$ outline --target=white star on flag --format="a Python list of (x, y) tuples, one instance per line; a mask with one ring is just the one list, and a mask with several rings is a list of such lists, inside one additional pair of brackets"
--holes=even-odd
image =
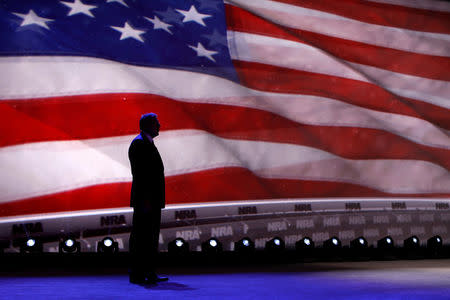
[(37, 25), (45, 28), (49, 30), (50, 30), (46, 22), (54, 21), (51, 19), (40, 17), (32, 10), (28, 10), (30, 11), (26, 14), (14, 13), (16, 15), (22, 18), (23, 18), (23, 20), (20, 26), (22, 27), (28, 25), (36, 24)]
[(133, 38), (143, 43), (144, 43), (144, 41), (140, 35), (145, 33), (145, 31), (141, 30), (135, 29), (130, 25), (129, 25), (127, 21), (123, 27), (109, 26), (112, 28), (117, 31), (121, 32), (121, 36), (120, 39), (121, 40), (128, 38)]
[(176, 9), (176, 11), (180, 13), (184, 16), (183, 23), (191, 21), (195, 22), (201, 25), (206, 27), (206, 26), (203, 20), (205, 18), (211, 17), (211, 15), (203, 14), (199, 13), (196, 9), (194, 5), (191, 5), (190, 9), (188, 11)]
[(70, 10), (68, 14), (68, 16), (74, 15), (80, 13), (84, 14), (93, 18), (94, 18), (94, 15), (89, 11), (96, 8), (97, 8), (97, 6), (84, 4), (80, 1), (82, 0), (76, 0), (73, 2), (69, 2), (61, 1), (63, 4), (70, 8)]
[(169, 34), (173, 34), (172, 33), (169, 28), (170, 27), (173, 25), (166, 23), (162, 21), (156, 16), (155, 15), (153, 19), (151, 18), (145, 17), (145, 19), (146, 19), (152, 23), (153, 23), (154, 27), (154, 30), (159, 29), (161, 29), (169, 33)]
[(205, 49), (203, 45), (200, 42), (199, 44), (198, 42), (197, 47), (191, 46), (193, 45), (188, 45), (190, 48), (197, 52), (197, 56), (201, 57), (205, 57), (209, 59), (214, 62), (215, 62), (215, 59), (211, 56), (218, 53), (217, 51), (213, 51)]
[(108, 3), (116, 2), (125, 6), (128, 7), (128, 5), (123, 1), (125, 0), (107, 0), (107, 4)]

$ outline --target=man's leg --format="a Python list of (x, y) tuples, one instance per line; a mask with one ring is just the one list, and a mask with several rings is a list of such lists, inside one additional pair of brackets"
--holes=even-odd
[(145, 280), (145, 269), (142, 262), (146, 259), (143, 254), (145, 250), (145, 245), (142, 244), (145, 240), (145, 224), (142, 214), (134, 212), (133, 215), (133, 223), (132, 230), (130, 236), (129, 242), (130, 258), (130, 282), (135, 283), (143, 283)]
[(156, 264), (158, 253), (159, 237), (160, 231), (161, 211), (160, 209), (156, 209), (151, 212), (149, 219), (148, 226), (148, 249), (146, 263), (147, 261), (146, 269), (149, 274), (155, 274)]
[(162, 210), (158, 209), (151, 212), (151, 221), (149, 225), (149, 240), (150, 242), (149, 247), (149, 251), (147, 255), (148, 261), (147, 267), (146, 265), (147, 270), (146, 274), (149, 281), (154, 283), (168, 280), (168, 278), (163, 277), (159, 277), (156, 273), (156, 264), (158, 257), (158, 250), (160, 229), (161, 215), (161, 211)]

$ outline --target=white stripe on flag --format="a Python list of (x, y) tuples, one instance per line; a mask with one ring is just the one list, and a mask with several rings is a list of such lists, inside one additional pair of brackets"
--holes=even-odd
[[(429, 162), (413, 160), (354, 160), (344, 159), (324, 151), (299, 145), (254, 141), (248, 141), (220, 138), (207, 132), (196, 130), (175, 130), (161, 133), (156, 141), (165, 165), (166, 176), (176, 175), (211, 169), (227, 167), (240, 167), (248, 169), (259, 176), (269, 178), (347, 182), (361, 185), (392, 193), (450, 193), (450, 174), (446, 169)], [(7, 172), (0, 173), (0, 202), (7, 202), (30, 197), (44, 195), (102, 183), (130, 181), (131, 175), (126, 152), (133, 136), (118, 137), (73, 141), (43, 142), (0, 148), (0, 164)]]

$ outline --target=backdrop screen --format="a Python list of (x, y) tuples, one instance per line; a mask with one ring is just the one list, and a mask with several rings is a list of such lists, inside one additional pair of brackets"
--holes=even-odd
[(165, 164), (167, 204), (174, 204), (263, 199), (355, 197), (450, 197), (450, 191), (450, 4), (442, 1), (375, 0), (371, 1), (299, 0), (200, 0), (69, 0), (65, 1), (31, 0), (0, 0), (0, 217), (81, 210), (128, 207), (131, 175), (127, 152), (132, 139), (139, 133), (138, 122), (141, 115), (150, 112), (158, 114), (162, 131), (155, 141)]

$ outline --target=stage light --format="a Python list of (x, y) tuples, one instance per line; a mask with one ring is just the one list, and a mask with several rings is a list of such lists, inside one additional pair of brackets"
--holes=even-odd
[(20, 251), (23, 253), (33, 253), (42, 252), (43, 248), (43, 247), (42, 243), (38, 240), (34, 238), (27, 238), (22, 244), (20, 248)]
[(392, 238), (393, 237), (387, 236), (383, 238), (379, 240), (378, 239), (377, 246), (378, 248), (383, 249), (390, 249), (394, 248), (394, 242)]
[(113, 239), (109, 237), (105, 237), (102, 241), (99, 241), (97, 247), (97, 251), (101, 253), (114, 253), (118, 252), (118, 243), (113, 240)]
[(222, 245), (217, 239), (213, 238), (212, 238), (202, 243), (202, 251), (209, 254), (218, 253), (222, 251)]
[(431, 250), (436, 250), (441, 248), (443, 244), (442, 238), (438, 235), (432, 237), (427, 240), (427, 248)]
[(28, 239), (26, 243), (27, 247), (34, 247), (36, 243), (37, 242), (33, 239), (32, 238)]
[(417, 236), (412, 236), (406, 239), (405, 239), (403, 244), (404, 248), (409, 249), (416, 249), (420, 247), (420, 242)]
[(361, 236), (355, 239), (350, 242), (350, 247), (354, 249), (360, 249), (367, 248), (368, 246), (368, 244), (365, 238)]
[(243, 253), (250, 253), (254, 251), (255, 250), (255, 246), (253, 241), (249, 238), (247, 237), (245, 237), (243, 238), (234, 244), (234, 249), (236, 252)]
[(62, 253), (71, 253), (80, 252), (80, 243), (75, 240), (76, 239), (68, 238), (63, 239), (65, 240), (60, 241), (59, 246), (59, 252)]
[(341, 242), (337, 237), (333, 237), (329, 239), (325, 241), (324, 240), (323, 246), (324, 248), (331, 249), (341, 248)]
[(277, 253), (283, 251), (285, 248), (285, 243), (282, 239), (278, 237), (274, 237), (274, 238), (266, 242), (265, 248), (267, 251)]
[(312, 249), (316, 246), (315, 245), (312, 239), (308, 237), (304, 237), (304, 238), (296, 242), (295, 247), (297, 248), (295, 249), (299, 251), (301, 250)]
[(170, 254), (175, 254), (179, 255), (188, 253), (189, 251), (189, 243), (187, 243), (184, 239), (180, 238), (176, 238), (176, 239), (168, 243), (168, 250)]

